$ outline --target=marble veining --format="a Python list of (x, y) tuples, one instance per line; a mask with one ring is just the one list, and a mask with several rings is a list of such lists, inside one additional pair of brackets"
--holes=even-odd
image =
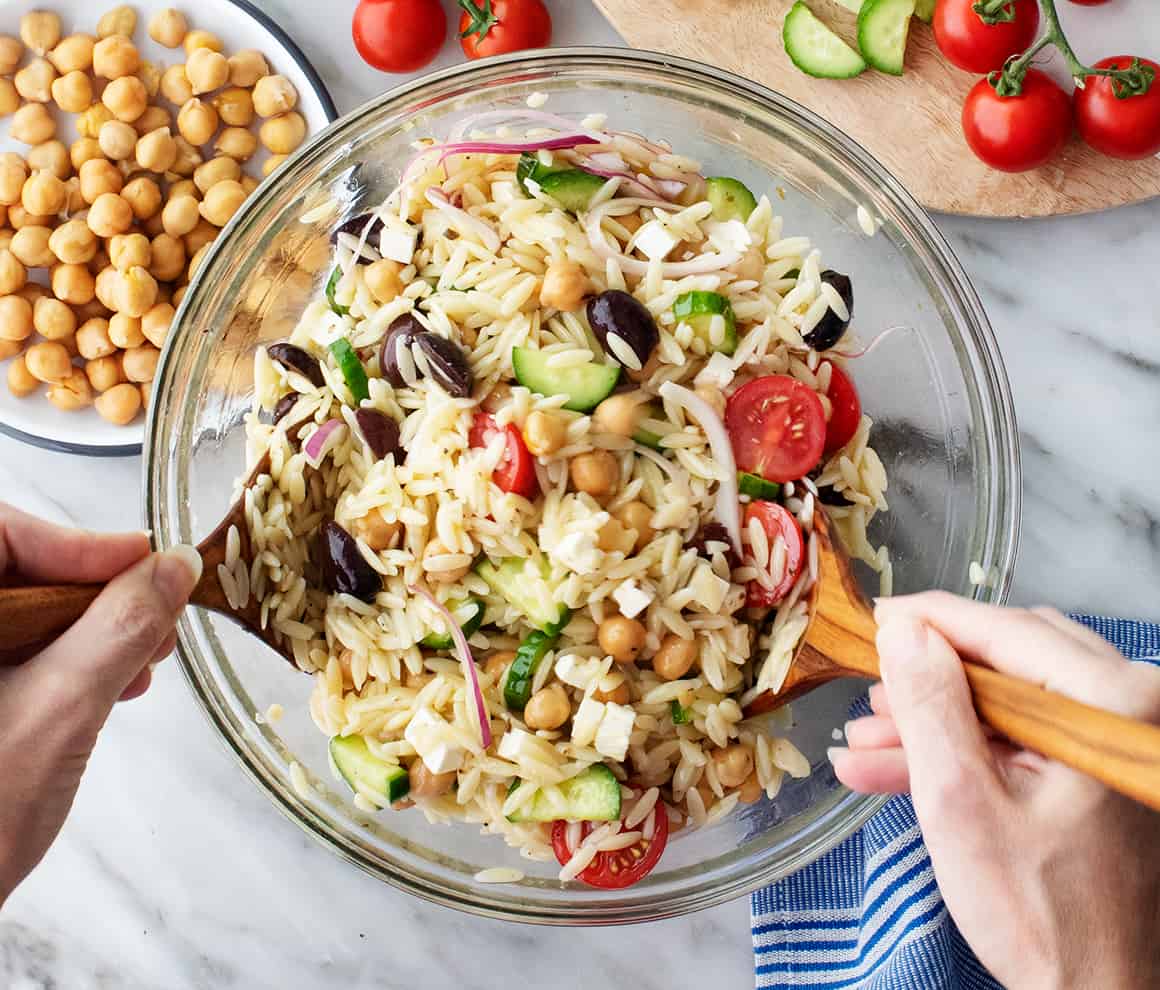
[[(655, 990), (695, 986), (744, 987), (753, 980), (745, 899), (688, 918), (623, 929), (548, 930), (475, 919), (407, 897), (348, 867), (276, 812), (214, 737), (173, 664), (166, 664), (147, 700), (120, 707), (101, 739), (67, 827), (42, 866), (0, 914), (0, 989), (7, 990), (201, 990), (205, 988), (489, 988), (515, 979), (521, 986)], [(1091, 216), (1019, 223), (936, 218), (976, 285), (995, 327), (1013, 387), (1022, 443), (1025, 488), (1022, 546), (1013, 599), (1160, 620), (1160, 443), (1160, 302), (1154, 286), (1160, 259), (1154, 203)], [(105, 529), (140, 526), (140, 461), (72, 458), (30, 448), (0, 436), (0, 497), (50, 518)], [(351, 108), (381, 91), (384, 79), (355, 59), (346, 35), (346, 14), (291, 0), (259, 2), (292, 32), (325, 77), (341, 110)], [(553, 0), (558, 43), (618, 44), (611, 30), (587, 2)], [(459, 55), (449, 42), (438, 64), (453, 64)]]

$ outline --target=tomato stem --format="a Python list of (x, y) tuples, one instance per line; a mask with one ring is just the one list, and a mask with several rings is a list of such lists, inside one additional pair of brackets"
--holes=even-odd
[(485, 39), (492, 27), (499, 23), (499, 19), (495, 15), (492, 9), (492, 0), (484, 0), (482, 5), (476, 0), (457, 0), (458, 5), (470, 17), (470, 21), (466, 29), (460, 35), (461, 40), (477, 34), (479, 42)]
[(1004, 22), (1012, 22), (1015, 18), (1015, 0), (976, 0), (971, 9), (977, 14), (982, 22), (989, 25)]
[(1139, 58), (1134, 58), (1127, 68), (1093, 68), (1082, 63), (1071, 46), (1060, 23), (1054, 0), (1038, 0), (1047, 26), (1044, 34), (1028, 52), (1003, 69), (1003, 75), (1007, 76), (1009, 70), (1020, 72), (1020, 81), (1033, 54), (1044, 46), (1044, 42), (1052, 44), (1059, 50), (1066, 62), (1077, 87), (1082, 89), (1087, 78), (1093, 76), (1104, 76), (1110, 78), (1115, 96), (1120, 99), (1146, 94), (1150, 89), (1155, 77), (1155, 71), (1151, 66), (1143, 64)]

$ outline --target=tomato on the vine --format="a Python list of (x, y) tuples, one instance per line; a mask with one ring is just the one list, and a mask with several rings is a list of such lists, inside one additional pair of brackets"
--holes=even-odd
[(1024, 51), (1035, 39), (1039, 25), (1039, 10), (1037, 0), (1007, 0), (997, 7), (1011, 14), (1012, 19), (986, 23), (974, 8), (978, 0), (939, 0), (934, 12), (932, 25), (937, 45), (947, 59), (960, 68), (973, 73), (987, 73), (1002, 68), (1007, 59)]
[[(1150, 157), (1160, 151), (1160, 64), (1140, 57), (1136, 65), (1146, 71), (1150, 69), (1151, 80), (1144, 92), (1132, 92), (1119, 87), (1123, 85), (1105, 76), (1089, 75), (1084, 79), (1084, 88), (1077, 90), (1074, 99), (1077, 124), (1080, 136), (1087, 144), (1109, 156), (1124, 159), (1140, 159)], [(1095, 69), (1131, 69), (1134, 61), (1132, 56), (1114, 56), (1096, 62)]]
[(471, 59), (548, 46), (552, 30), (552, 20), (543, 0), (456, 0), (463, 11), (459, 21), (459, 34), (462, 50)]
[(535, 459), (528, 449), (518, 427), (509, 423), (502, 430), (491, 416), (482, 411), (475, 415), (469, 434), (469, 445), (473, 448), (486, 447), (497, 433), (503, 432), (505, 439), (505, 452), (493, 472), (492, 479), (501, 490), (528, 498), (533, 498), (539, 489), (535, 468)]
[[(577, 877), (586, 884), (603, 889), (621, 889), (632, 885), (645, 877), (657, 864), (666, 846), (669, 829), (668, 815), (663, 802), (658, 799), (651, 814), (652, 836), (648, 839), (642, 837), (634, 845), (619, 850), (597, 853), (589, 865)], [(567, 841), (568, 822), (559, 819), (553, 825), (551, 834), (553, 850), (560, 864), (564, 865), (571, 859), (572, 853)], [(595, 825), (591, 822), (584, 822), (581, 831), (581, 839), (589, 836)]]
[(1001, 96), (988, 79), (980, 80), (969, 92), (963, 107), (962, 124), (967, 143), (978, 157), (989, 166), (1003, 171), (1018, 172), (1040, 167), (1056, 155), (1068, 141), (1072, 127), (1071, 101), (1062, 88), (1043, 72), (1030, 68), (1022, 81), (1021, 90), (1017, 95)]
[(442, 46), (447, 30), (447, 19), (439, 0), (360, 0), (353, 17), (352, 32), (354, 43), (361, 57), (371, 66), (385, 72), (401, 73), (418, 70), (433, 60)]

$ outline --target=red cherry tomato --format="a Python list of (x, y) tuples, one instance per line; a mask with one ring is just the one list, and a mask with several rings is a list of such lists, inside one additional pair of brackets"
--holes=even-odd
[(355, 46), (363, 60), (373, 67), (385, 72), (400, 73), (418, 70), (433, 60), (440, 50), (447, 32), (447, 19), (439, 0), (360, 0), (353, 17), (352, 34)]
[(552, 30), (552, 20), (543, 0), (457, 0), (463, 10), (459, 22), (459, 36), (463, 52), (472, 59), (529, 49), (547, 47), (550, 42)]
[(854, 435), (860, 423), (862, 412), (860, 400), (853, 382), (845, 372), (835, 365), (831, 364), (831, 376), (827, 396), (831, 402), (832, 412), (826, 428), (825, 453), (829, 454), (845, 446)]
[[(668, 817), (663, 802), (658, 801), (651, 815), (653, 834), (651, 839), (641, 839), (633, 845), (621, 850), (598, 853), (587, 868), (578, 875), (578, 879), (591, 886), (606, 889), (621, 889), (632, 885), (645, 877), (657, 864), (666, 846), (669, 828)], [(567, 821), (557, 820), (552, 826), (552, 843), (555, 855), (562, 866), (571, 858), (567, 843)], [(584, 838), (595, 828), (592, 822), (584, 822), (580, 833)]]
[(805, 558), (805, 550), (802, 532), (795, 517), (780, 504), (767, 501), (755, 501), (746, 506), (743, 525), (747, 526), (752, 519), (757, 519), (764, 530), (771, 548), (778, 537), (783, 540), (786, 550), (786, 563), (783, 578), (772, 588), (767, 588), (755, 580), (748, 583), (746, 603), (748, 607), (766, 607), (776, 605), (789, 593), (802, 571)]
[(1039, 23), (1039, 10), (1037, 0), (1013, 0), (1014, 20), (989, 24), (984, 22), (973, 8), (974, 0), (939, 0), (934, 13), (932, 24), (937, 45), (946, 58), (961, 69), (978, 74), (985, 73), (1002, 68), (1007, 59), (1026, 50), (1037, 35)]
[[(1113, 81), (1106, 77), (1088, 75), (1083, 89), (1077, 89), (1074, 99), (1077, 124), (1081, 138), (1092, 147), (1112, 157), (1124, 159), (1140, 159), (1154, 156), (1160, 149), (1160, 64), (1141, 57), (1140, 63), (1151, 68), (1155, 74), (1150, 87), (1145, 93), (1117, 97)], [(1097, 61), (1095, 68), (1128, 68), (1133, 62), (1132, 56), (1116, 56)]]
[(725, 422), (739, 470), (760, 475), (771, 481), (782, 483), (803, 477), (818, 464), (823, 454), (826, 434), (826, 424), (823, 407), (816, 393), (803, 383), (785, 375), (770, 375), (755, 379), (740, 388), (727, 401)]
[(1090, 6), (1101, 5), (1109, 0), (1071, 0), (1071, 2), (1080, 5)]
[(1049, 77), (1037, 69), (1029, 69), (1023, 82), (1021, 94), (1001, 98), (987, 79), (980, 80), (969, 92), (963, 107), (962, 124), (967, 143), (978, 158), (990, 166), (1001, 171), (1018, 172), (1042, 166), (1063, 148), (1071, 134), (1072, 124), (1071, 102), (1066, 93)]
[(469, 435), (469, 443), (472, 448), (486, 447), (497, 432), (503, 432), (506, 439), (505, 453), (493, 472), (492, 479), (498, 487), (504, 491), (531, 498), (538, 492), (538, 486), (533, 457), (528, 449), (518, 428), (513, 424), (507, 424), (501, 431), (493, 418), (486, 413), (480, 412), (475, 415)]

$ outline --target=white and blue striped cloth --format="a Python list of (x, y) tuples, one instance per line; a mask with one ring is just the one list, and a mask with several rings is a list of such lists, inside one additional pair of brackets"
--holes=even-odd
[[(752, 895), (751, 920), (757, 988), (809, 987), (822, 990), (1002, 990), (1001, 986), (981, 965), (953, 923), (942, 900), (909, 797), (894, 797), (863, 829), (805, 869)], [(1094, 616), (1074, 616), (1116, 645), (1130, 660), (1160, 658), (1160, 625)]]

